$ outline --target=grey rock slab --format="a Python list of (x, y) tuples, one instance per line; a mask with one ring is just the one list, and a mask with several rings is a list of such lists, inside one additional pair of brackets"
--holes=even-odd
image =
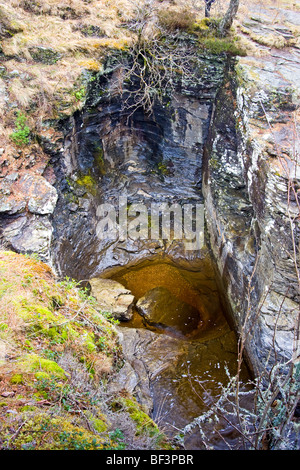
[(127, 289), (121, 284), (116, 281), (110, 279), (94, 278), (89, 281), (91, 288), (91, 293), (97, 300), (99, 307), (103, 310), (112, 314), (115, 319), (122, 320), (130, 320), (133, 314), (134, 297), (128, 289)]
[(49, 183), (46, 179), (39, 175), (31, 175), (27, 174), (20, 179), (19, 186), (24, 193), (29, 195), (28, 204), (28, 208), (30, 212), (43, 215), (53, 213), (56, 203), (58, 198), (56, 189)]
[(52, 235), (52, 226), (47, 217), (34, 216), (29, 220), (25, 215), (8, 224), (3, 231), (3, 234), (6, 240), (10, 242), (14, 250), (21, 253), (27, 252), (36, 253), (44, 259), (48, 259), (49, 257), (50, 244)]

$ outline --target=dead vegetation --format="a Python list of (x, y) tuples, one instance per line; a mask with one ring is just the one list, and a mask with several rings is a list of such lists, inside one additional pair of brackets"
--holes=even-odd
[[(110, 0), (93, 0), (89, 1), (73, 0), (41, 0), (37, 1), (17, 0), (1, 0), (0, 5), (0, 33), (2, 41), (2, 48), (0, 72), (0, 111), (1, 115), (0, 146), (5, 146), (9, 143), (7, 138), (14, 130), (16, 110), (20, 110), (27, 115), (29, 125), (34, 132), (42, 134), (45, 130), (44, 124), (47, 120), (60, 118), (71, 114), (82, 106), (85, 98), (86, 83), (94, 72), (102, 70), (104, 58), (111, 52), (117, 50), (128, 50), (137, 38), (137, 32), (132, 29), (139, 10), (146, 10), (149, 2), (142, 0), (124, 0), (117, 2)], [(175, 0), (163, 3), (152, 0), (151, 7), (158, 22), (171, 34), (178, 29), (183, 31), (190, 30), (194, 24), (204, 19), (204, 1), (190, 1)], [(260, 45), (285, 46), (285, 42), (277, 38), (255, 37), (242, 29), (239, 30), (242, 44), (252, 52), (258, 54), (260, 49), (252, 44)], [(211, 17), (220, 18), (225, 14), (229, 4), (228, 0), (216, 0), (211, 6)], [(247, 2), (241, 1), (236, 27), (249, 15), (249, 6)], [(286, 5), (283, 1), (271, 1), (267, 3), (276, 7)], [(258, 1), (253, 3), (263, 12), (263, 5)]]

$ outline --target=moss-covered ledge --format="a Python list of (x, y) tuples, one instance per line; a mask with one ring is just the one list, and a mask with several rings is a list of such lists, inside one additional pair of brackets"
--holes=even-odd
[(110, 395), (105, 386), (123, 364), (123, 356), (114, 322), (108, 315), (98, 310), (95, 300), (69, 278), (59, 282), (47, 265), (33, 257), (0, 250), (0, 417), (0, 449), (8, 450), (99, 450), (132, 448), (159, 448), (163, 445), (170, 445), (163, 434), (131, 395), (127, 395), (122, 410), (114, 405), (124, 399), (124, 392), (120, 391)]

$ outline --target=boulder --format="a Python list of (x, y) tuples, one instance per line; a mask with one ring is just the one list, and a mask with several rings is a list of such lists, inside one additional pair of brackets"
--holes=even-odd
[(164, 287), (156, 287), (147, 292), (143, 297), (139, 299), (136, 305), (136, 308), (139, 314), (143, 316), (146, 323), (158, 328), (162, 328), (181, 335), (188, 335), (198, 328), (201, 321), (199, 311), (193, 306), (182, 301)]
[(166, 398), (166, 387), (160, 385), (160, 378), (173, 376), (177, 364), (182, 365), (187, 351), (187, 342), (164, 334), (158, 334), (145, 328), (135, 328), (118, 326), (119, 340), (122, 347), (125, 362), (123, 366), (120, 370), (111, 380), (108, 385), (108, 389), (110, 393), (117, 394), (125, 390), (136, 397), (137, 401), (141, 404), (147, 414), (152, 414), (155, 400), (157, 404), (164, 403)]
[(91, 288), (91, 293), (97, 300), (99, 306), (102, 310), (110, 313), (116, 320), (127, 321), (131, 319), (133, 314), (134, 298), (130, 291), (121, 284), (116, 281), (110, 279), (94, 278), (89, 281)]
[(53, 227), (47, 217), (35, 215), (30, 217), (23, 215), (13, 220), (8, 219), (8, 222), (3, 229), (3, 237), (13, 250), (23, 253), (35, 253), (44, 261), (50, 261), (50, 247)]
[(43, 215), (46, 214), (52, 214), (55, 208), (58, 196), (56, 190), (46, 179), (39, 175), (25, 174), (21, 179), (19, 183), (20, 188), (24, 194), (28, 196), (28, 208), (30, 212)]
[(13, 198), (9, 196), (0, 196), (0, 213), (4, 213), (6, 212), (10, 214), (11, 215), (16, 214), (25, 210), (26, 206), (26, 201), (22, 200), (23, 201), (18, 201)]
[(39, 62), (48, 65), (52, 65), (56, 63), (62, 56), (62, 55), (53, 49), (49, 47), (37, 46), (33, 47), (32, 46), (29, 50), (31, 56), (35, 62)]

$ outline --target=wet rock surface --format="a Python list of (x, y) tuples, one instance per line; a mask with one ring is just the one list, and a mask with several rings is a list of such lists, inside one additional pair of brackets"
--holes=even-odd
[(52, 225), (48, 218), (36, 215), (24, 215), (15, 219), (7, 219), (2, 231), (2, 236), (4, 237), (5, 241), (2, 246), (9, 249), (12, 249), (17, 252), (38, 254), (42, 258), (50, 262), (50, 248), (52, 233)]
[(14, 172), (7, 176), (3, 183), (1, 190), (0, 212), (14, 214), (22, 212), (27, 206), (29, 211), (34, 214), (39, 214), (44, 215), (53, 213), (57, 202), (57, 191), (43, 176), (34, 174), (23, 174), (20, 178), (18, 173)]
[(51, 264), (51, 243), (53, 228), (51, 217), (55, 209), (58, 197), (57, 191), (53, 184), (53, 179), (47, 177), (52, 171), (46, 171), (47, 163), (46, 155), (36, 148), (35, 153), (25, 155), (21, 149), (14, 155), (13, 162), (6, 159), (5, 149), (0, 149), (0, 175), (1, 179), (0, 194), (0, 247), (12, 249), (18, 252), (34, 253), (47, 262)]
[(136, 308), (140, 315), (142, 315), (147, 325), (152, 325), (158, 328), (162, 328), (179, 335), (189, 335), (199, 327), (200, 321), (200, 315), (197, 309), (175, 297), (169, 290), (163, 287), (156, 287), (145, 294), (136, 304)]
[[(156, 376), (166, 369), (171, 368), (182, 354), (176, 339), (163, 334), (159, 335), (146, 329), (142, 329), (119, 327), (120, 340), (125, 356), (125, 363), (117, 377), (110, 385), (110, 391), (117, 391), (124, 389), (134, 394), (150, 415), (153, 411), (154, 404), (153, 402), (152, 383)], [(164, 353), (160, 354), (163, 348)]]
[[(118, 71), (108, 64), (107, 71), (97, 77), (91, 88), (89, 98), (83, 111), (74, 116), (66, 125), (64, 146), (56, 172), (59, 197), (54, 218), (54, 233), (53, 254), (58, 271), (75, 276), (94, 277), (113, 268), (139, 262), (143, 259), (170, 253), (170, 257), (183, 259), (202, 258), (201, 253), (191, 251), (187, 253), (182, 242), (176, 240), (171, 243), (168, 239), (132, 239), (120, 236), (102, 239), (97, 236), (97, 227), (99, 220), (97, 209), (100, 204), (105, 203), (113, 205), (117, 211), (128, 210), (131, 204), (140, 203), (150, 209), (152, 204), (190, 204), (202, 202), (201, 188), (203, 147), (208, 131), (213, 104), (217, 91), (221, 86), (227, 62), (226, 58), (213, 58), (199, 57), (199, 79), (192, 83), (182, 83), (179, 92), (164, 106), (156, 105), (152, 116), (146, 116), (139, 109), (130, 117), (120, 97), (109, 92)], [(76, 204), (83, 197), (91, 203), (88, 212), (80, 207), (75, 212), (68, 210), (70, 199)], [(134, 219), (136, 213), (128, 211), (128, 223)], [(83, 267), (81, 258), (89, 259)], [(120, 202), (120, 196), (124, 197), (124, 202)]]
[[(56, 174), (59, 197), (54, 216), (54, 233), (53, 254), (58, 272), (81, 278), (93, 277), (104, 274), (111, 276), (124, 266), (136, 266), (145, 259), (158, 260), (166, 257), (171, 261), (194, 270), (200, 267), (207, 249), (187, 251), (182, 241), (161, 239), (131, 239), (117, 235), (112, 239), (97, 237), (97, 206), (107, 202), (134, 219), (135, 214), (130, 212), (130, 204), (141, 203), (150, 208), (153, 203), (204, 203), (208, 242), (237, 325), (242, 324), (248, 308), (249, 279), (253, 284), (251, 291), (251, 309), (255, 311), (264, 297), (263, 315), (257, 322), (255, 338), (248, 347), (258, 370), (269, 354), (261, 352), (261, 345), (269, 346), (274, 332), (268, 319), (273, 313), (272, 306), (268, 307), (269, 295), (264, 298), (266, 287), (284, 297), (287, 290), (290, 302), (298, 302), (297, 282), (293, 267), (290, 231), (288, 227), (288, 213), (297, 209), (294, 203), (287, 207), (288, 176), (280, 168), (281, 161), (277, 157), (278, 148), (292, 172), (295, 167), (290, 146), (292, 126), (290, 115), (296, 108), (295, 95), (291, 90), (296, 82), (287, 75), (283, 78), (282, 67), (289, 67), (294, 57), (286, 57), (279, 63), (270, 56), (265, 63), (261, 57), (240, 58), (237, 69), (235, 61), (208, 58), (202, 59), (202, 71), (196, 84), (185, 83), (167, 107), (156, 106), (152, 117), (147, 117), (137, 111), (128, 122), (120, 102), (106, 94), (114, 77), (114, 70), (100, 76), (92, 89), (86, 108), (75, 116), (67, 128), (63, 156), (63, 165)], [(278, 347), (284, 355), (288, 336), (292, 346), (293, 326), (289, 327), (290, 303), (284, 302), (281, 311), (283, 315), (278, 325)], [(290, 256), (283, 253), (287, 246)], [(125, 198), (120, 206), (120, 196)], [(213, 77), (210, 85), (207, 77)], [(81, 259), (88, 260), (83, 266)]]
[[(225, 324), (216, 337), (193, 341), (178, 339), (163, 332), (159, 334), (143, 328), (129, 328), (125, 326), (117, 327), (124, 353), (125, 363), (114, 380), (109, 385), (109, 390), (113, 393), (123, 390), (134, 394), (147, 412), (151, 416), (164, 428), (169, 436), (173, 437), (203, 412), (213, 396), (218, 395), (222, 383), (225, 384), (228, 378), (225, 369), (234, 374), (236, 370), (237, 348), (235, 333)], [(185, 449), (206, 449), (197, 428), (186, 434), (185, 443)], [(208, 422), (205, 427), (207, 431), (207, 444), (213, 445), (215, 449), (223, 449), (227, 447), (224, 441), (215, 435)], [(220, 433), (226, 440), (230, 432), (230, 442), (234, 446), (240, 436), (235, 434), (229, 424), (224, 421)], [(248, 372), (243, 366), (240, 377), (245, 383), (248, 379)]]
[[(286, 9), (279, 9), (276, 23), (272, 19), (272, 6), (260, 9), (251, 4), (249, 16), (240, 32), (255, 39), (259, 44), (259, 54), (251, 53), (240, 59), (236, 70), (238, 78), (236, 87), (229, 76), (226, 87), (221, 90), (216, 102), (216, 109), (206, 149), (206, 158), (204, 163), (203, 188), (211, 246), (218, 268), (224, 279), (224, 284), (237, 324), (243, 324), (247, 311), (257, 315), (253, 335), (247, 346), (258, 374), (262, 363), (275, 360), (271, 345), (276, 343), (276, 349), (282, 360), (293, 354), (295, 329), (299, 296), (299, 286), (295, 264), (294, 251), (299, 239), (299, 227), (290, 223), (299, 217), (296, 193), (299, 184), (299, 166), (298, 162), (299, 144), (294, 133), (299, 126), (296, 113), (299, 108), (299, 51), (298, 40), (287, 29), (295, 31), (300, 15), (295, 11), (294, 21)], [(276, 47), (276, 40), (290, 44), (289, 48)], [(272, 320), (276, 315), (277, 321), (276, 333)], [(284, 23), (288, 16), (290, 24)]]

